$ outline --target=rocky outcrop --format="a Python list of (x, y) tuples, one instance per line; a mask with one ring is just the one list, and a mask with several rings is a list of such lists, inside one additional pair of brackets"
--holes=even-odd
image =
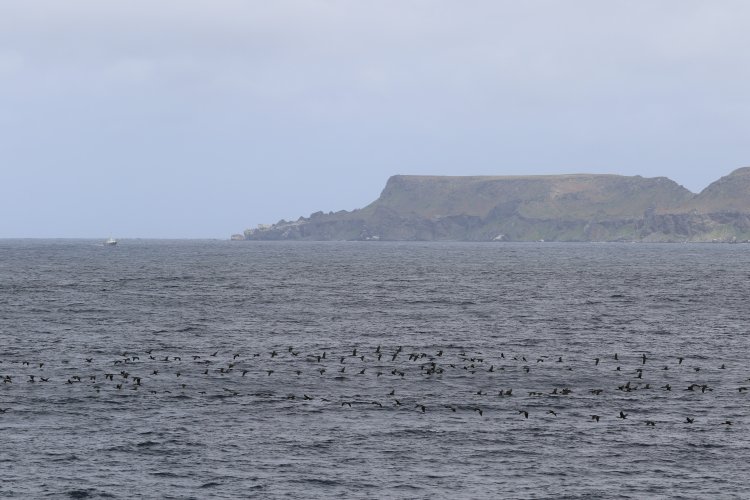
[(392, 176), (379, 198), (365, 208), (326, 214), (319, 212), (292, 222), (283, 221), (244, 231), (244, 238), (254, 240), (337, 240), (504, 241), (742, 241), (750, 239), (750, 168), (742, 168), (717, 181), (696, 195), (669, 179), (584, 174), (549, 176), (461, 177), (413, 176)]

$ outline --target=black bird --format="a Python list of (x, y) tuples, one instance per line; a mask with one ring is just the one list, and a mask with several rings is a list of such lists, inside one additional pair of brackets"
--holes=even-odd
[(600, 360), (600, 358), (595, 358), (595, 366), (597, 366), (599, 364)]
[(528, 419), (528, 411), (523, 410), (519, 410), (519, 412), (517, 413), (524, 415), (525, 418)]
[(87, 363), (91, 363), (93, 360), (93, 358), (85, 358), (85, 359)]
[(218, 351), (215, 352), (209, 356), (213, 357), (216, 357), (218, 353)]
[(553, 416), (557, 416), (557, 413), (556, 412), (552, 410), (548, 410), (547, 414), (552, 414)]
[(682, 363), (684, 359), (683, 357), (678, 357), (678, 364), (682, 364)]
[(694, 418), (686, 417), (686, 419), (685, 423), (689, 423), (692, 424), (694, 422)]
[(646, 353), (642, 354), (642, 364), (646, 365), (645, 364), (646, 360), (647, 359), (645, 354)]
[(600, 416), (598, 415), (591, 415), (591, 419), (597, 421), (595, 422), (599, 422), (600, 418)]
[(656, 425), (654, 421), (648, 420), (646, 420), (645, 423), (647, 426), (654, 426)]
[(622, 411), (621, 410), (618, 418), (625, 419), (627, 418), (627, 414), (626, 414)]

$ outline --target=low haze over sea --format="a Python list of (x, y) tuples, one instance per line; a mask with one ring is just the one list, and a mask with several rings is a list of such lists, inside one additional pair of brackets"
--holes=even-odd
[(750, 246), (741, 244), (349, 243), (182, 241), (124, 240), (114, 247), (88, 240), (0, 240), (0, 498), (502, 498), (749, 498), (750, 490), (742, 469), (750, 460), (749, 409)]

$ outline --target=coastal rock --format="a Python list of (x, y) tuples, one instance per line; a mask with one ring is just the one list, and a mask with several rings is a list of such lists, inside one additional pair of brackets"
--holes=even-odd
[(718, 180), (697, 195), (665, 177), (649, 178), (633, 176), (582, 174), (535, 176), (488, 176), (466, 177), (396, 175), (390, 178), (378, 199), (362, 209), (326, 213), (318, 212), (293, 222), (283, 221), (244, 231), (244, 238), (251, 240), (329, 240), (486, 241), (651, 241), (655, 242), (702, 241), (744, 241), (750, 239), (750, 168), (742, 168)]

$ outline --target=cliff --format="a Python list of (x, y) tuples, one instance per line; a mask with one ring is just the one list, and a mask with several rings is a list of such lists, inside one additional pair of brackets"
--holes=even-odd
[(362, 209), (325, 214), (319, 212), (292, 222), (283, 221), (244, 231), (245, 238), (253, 240), (426, 240), (487, 241), (731, 241), (750, 239), (750, 168), (742, 168), (718, 180), (696, 195), (669, 179), (586, 174), (538, 176), (496, 176), (464, 177), (396, 175), (390, 178), (378, 199)]

